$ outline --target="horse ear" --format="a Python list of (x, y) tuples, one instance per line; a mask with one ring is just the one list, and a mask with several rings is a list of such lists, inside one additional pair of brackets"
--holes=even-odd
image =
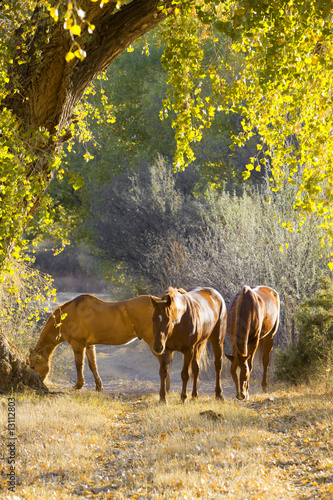
[(157, 308), (161, 303), (161, 299), (157, 297), (151, 296), (150, 297), (153, 307), (154, 305), (154, 308)]
[(170, 307), (172, 300), (171, 296), (168, 294), (166, 297), (165, 302), (164, 300), (165, 306), (166, 307)]
[(228, 355), (230, 354), (225, 353), (225, 355), (232, 363), (234, 359), (234, 356), (232, 355)]

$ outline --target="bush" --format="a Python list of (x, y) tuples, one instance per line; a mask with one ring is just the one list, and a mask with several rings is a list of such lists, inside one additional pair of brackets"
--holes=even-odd
[(333, 284), (329, 278), (321, 279), (316, 293), (314, 297), (303, 302), (300, 306), (295, 318), (299, 333), (298, 341), (294, 344), (291, 344), (285, 352), (277, 351), (275, 357), (275, 374), (278, 380), (295, 383), (308, 382), (312, 380), (323, 379), (328, 387), (332, 382), (333, 346)]
[(33, 269), (25, 262), (15, 261), (12, 266), (11, 273), (6, 273), (0, 283), (0, 304), (1, 330), (7, 337), (21, 351), (23, 355), (27, 355), (29, 347), (33, 345), (42, 325), (49, 314), (48, 310), (51, 302), (55, 297), (55, 291), (52, 286), (52, 280), (48, 276)]

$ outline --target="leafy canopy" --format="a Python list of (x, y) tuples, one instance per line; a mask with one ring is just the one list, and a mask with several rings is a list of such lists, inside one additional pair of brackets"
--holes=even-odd
[[(286, 163), (291, 171), (287, 180), (293, 184), (295, 172), (302, 171), (302, 180), (295, 202), (295, 207), (303, 219), (314, 213), (320, 217), (328, 235), (333, 239), (332, 136), (331, 88), (333, 60), (331, 3), (327, 0), (252, 1), (248, 0), (206, 0), (184, 1), (176, 0), (173, 15), (166, 23), (162, 38), (166, 47), (162, 62), (169, 73), (170, 92), (166, 97), (163, 114), (174, 113), (173, 125), (177, 144), (174, 167), (181, 169), (194, 159), (192, 143), (201, 141), (203, 128), (210, 126), (219, 110), (236, 111), (244, 116), (242, 133), (234, 137), (235, 144), (241, 146), (256, 133), (261, 137), (256, 157), (251, 159), (243, 177), (248, 178), (252, 170), (260, 170), (264, 164), (272, 168), (272, 189), (280, 189), (283, 184)], [(7, 0), (0, 6), (1, 54), (0, 79), (1, 129), (0, 172), (2, 217), (0, 227), (0, 252), (2, 260), (21, 246), (23, 230), (31, 218), (32, 206), (44, 192), (52, 176), (51, 172), (59, 167), (60, 148), (49, 147), (57, 138), (44, 127), (29, 129), (4, 103), (8, 95), (20, 92), (19, 79), (12, 78), (12, 69), (23, 65), (30, 71), (35, 71), (29, 64), (32, 44), (39, 27), (43, 24), (43, 38), (38, 41), (49, 45), (55, 24), (61, 26), (70, 42), (65, 58), (71, 65), (75, 60), (84, 61), (86, 56), (83, 36), (88, 37), (94, 33), (95, 27), (86, 14), (93, 1), (68, 2), (48, 0), (28, 1)], [(209, 38), (217, 44), (219, 30), (234, 40), (235, 64), (224, 61), (217, 51), (215, 60), (209, 62), (204, 58), (203, 41)], [(42, 174), (35, 168), (42, 156), (47, 157), (49, 162), (48, 174)], [(121, 11), (123, 6), (132, 2), (113, 2), (115, 12)], [(44, 222), (53, 223), (52, 214), (43, 211)], [(210, 90), (201, 84), (205, 80), (210, 83)], [(36, 23), (28, 22), (35, 13)], [(168, 11), (161, 2), (159, 9)], [(101, 10), (108, 1), (100, 4)], [(39, 52), (36, 46), (34, 56)], [(229, 76), (225, 77), (226, 68)]]
[[(235, 145), (242, 146), (255, 134), (259, 134), (261, 140), (243, 175), (246, 180), (253, 170), (260, 171), (264, 165), (272, 169), (271, 186), (273, 190), (281, 190), (285, 180), (286, 165), (288, 165), (288, 182), (295, 183), (295, 173), (302, 172), (302, 181), (293, 206), (301, 216), (297, 224), (302, 225), (305, 218), (315, 214), (319, 216), (323, 227), (333, 242), (333, 192), (332, 83), (333, 58), (331, 2), (299, 0), (265, 2), (248, 0), (219, 2), (214, 0), (197, 2), (196, 10), (190, 7), (183, 8), (177, 17), (168, 21), (167, 44), (164, 61), (170, 72), (169, 82), (173, 90), (175, 103), (173, 108), (178, 116), (174, 123), (178, 145), (176, 156), (176, 167), (181, 168), (194, 158), (189, 143), (200, 140), (202, 127), (209, 125), (219, 109), (240, 113), (244, 117), (242, 123), (242, 133), (234, 137)], [(230, 37), (234, 40), (235, 65), (219, 59), (204, 68), (202, 54), (202, 39), (206, 36), (216, 37), (213, 27)], [(212, 85), (212, 95), (202, 98), (200, 81), (208, 77)], [(223, 78), (224, 69), (229, 69), (229, 79)], [(191, 36), (186, 38), (186, 26), (190, 26)], [(290, 223), (286, 222), (290, 230), (296, 230)], [(179, 53), (175, 62), (175, 45)], [(166, 101), (166, 107), (170, 109), (170, 101)], [(199, 22), (192, 16), (195, 11)], [(180, 32), (175, 28), (182, 26)]]
[(271, 183), (274, 190), (282, 188), (285, 178), (285, 164), (289, 166), (288, 182), (295, 183), (296, 172), (302, 172), (302, 180), (294, 205), (301, 215), (301, 220), (315, 213), (321, 218), (322, 224), (331, 240), (333, 236), (333, 188), (332, 83), (333, 57), (332, 30), (332, 14), (330, 2), (292, 1), (284, 2), (229, 2), (215, 26), (235, 38), (234, 51), (244, 53), (245, 59), (241, 72), (231, 84), (221, 89), (227, 106), (236, 108), (244, 117), (242, 134), (234, 139), (240, 146), (257, 131), (262, 140), (258, 147), (257, 157), (251, 159), (243, 178), (248, 177), (253, 169), (260, 170), (262, 165), (269, 165), (272, 169)]

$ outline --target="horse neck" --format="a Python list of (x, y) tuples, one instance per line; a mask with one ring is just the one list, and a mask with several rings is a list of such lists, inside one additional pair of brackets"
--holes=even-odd
[(55, 348), (63, 341), (61, 337), (60, 329), (59, 329), (55, 313), (53, 313), (48, 319), (44, 327), (37, 344), (36, 348), (36, 352), (40, 354), (47, 359), (51, 356)]

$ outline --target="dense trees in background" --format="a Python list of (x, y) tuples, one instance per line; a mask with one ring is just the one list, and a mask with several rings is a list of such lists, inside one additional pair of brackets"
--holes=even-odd
[(293, 212), (292, 202), (297, 186), (287, 184), (282, 193), (275, 194), (273, 200), (267, 185), (269, 181), (266, 177), (261, 184), (245, 190), (240, 194), (224, 189), (219, 192), (208, 191), (200, 196), (194, 196), (188, 189), (188, 179), (182, 178), (182, 173), (174, 174), (169, 163), (160, 156), (151, 166), (142, 168), (138, 172), (118, 177), (111, 184), (101, 187), (93, 193), (89, 209), (91, 214), (84, 222), (91, 253), (95, 256), (104, 275), (123, 285), (121, 290), (129, 294), (132, 286), (133, 293), (161, 293), (169, 286), (210, 285), (220, 290), (228, 303), (243, 284), (268, 284), (278, 290), (281, 296), (282, 310), (281, 344), (292, 341), (293, 317), (300, 302), (314, 292), (319, 276), (327, 274), (327, 261), (319, 240), (324, 237), (324, 231), (318, 227), (317, 219), (307, 219), (300, 232), (288, 231), (280, 224), (286, 216), (290, 221), (297, 217)]

